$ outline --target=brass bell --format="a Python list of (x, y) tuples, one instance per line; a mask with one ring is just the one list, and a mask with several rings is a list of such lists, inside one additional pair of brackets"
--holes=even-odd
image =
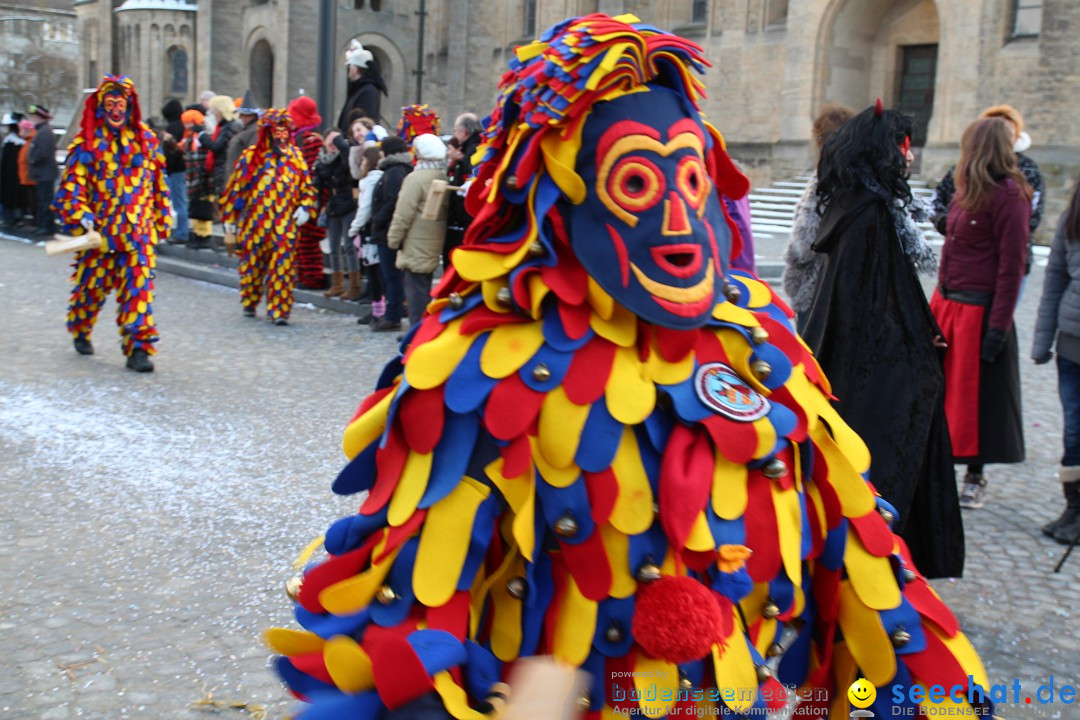
[(515, 175), (510, 175), (505, 179), (506, 186), (512, 189), (516, 189), (518, 186), (518, 181)]
[(532, 375), (534, 379), (540, 382), (545, 382), (551, 378), (551, 372), (547, 365), (543, 363), (539, 363), (533, 368)]
[(896, 630), (894, 630), (890, 637), (892, 644), (897, 648), (903, 648), (911, 641), (911, 635), (900, 625)]
[(524, 598), (527, 592), (527, 585), (526, 580), (522, 577), (514, 577), (507, 582), (506, 587), (507, 592), (511, 597), (519, 600)]
[(768, 665), (763, 664), (756, 666), (756, 673), (759, 684), (767, 681), (774, 676)]
[(771, 374), (772, 368), (770, 364), (763, 360), (756, 360), (751, 365), (751, 369), (760, 380), (766, 380)]
[(587, 712), (591, 710), (591, 701), (588, 695), (578, 697), (577, 702), (578, 706), (583, 710)]
[(680, 688), (683, 690), (689, 690), (693, 688), (693, 684), (691, 680), (685, 677), (680, 677)]
[(771, 479), (778, 479), (787, 475), (788, 469), (785, 463), (778, 458), (773, 458), (763, 466), (762, 471), (765, 476)]
[(636, 573), (636, 578), (638, 582), (647, 583), (653, 582), (661, 578), (661, 569), (656, 565), (652, 563), (646, 563), (639, 567)]
[(554, 527), (556, 534), (562, 537), (572, 538), (578, 533), (579, 527), (577, 522), (572, 515), (566, 514), (556, 520)]
[(763, 617), (767, 619), (774, 619), (779, 616), (781, 610), (772, 598), (769, 598), (763, 606), (761, 612)]
[(784, 650), (783, 646), (778, 643), (774, 643), (770, 644), (766, 651), (766, 656), (771, 658), (778, 656), (782, 654)]
[(741, 296), (742, 292), (736, 285), (725, 283), (724, 292), (725, 297), (730, 302), (737, 303)]
[(759, 326), (751, 329), (751, 338), (754, 344), (761, 344), (768, 340), (770, 334), (763, 328)]
[(301, 590), (303, 582), (302, 576), (295, 576), (285, 582), (285, 591), (287, 596), (294, 601), (298, 601), (298, 596)]
[(902, 572), (903, 577), (906, 582), (912, 582), (917, 578), (917, 574), (913, 571), (905, 567)]
[(611, 643), (621, 643), (624, 639), (624, 632), (618, 625), (613, 624), (605, 630), (605, 639)]
[(376, 594), (376, 599), (380, 604), (387, 605), (392, 603), (399, 597), (391, 587), (387, 585), (381, 586)]
[(538, 241), (535, 241), (530, 244), (529, 251), (532, 256), (537, 257), (542, 256), (546, 254), (546, 250), (542, 242)]
[(464, 298), (460, 294), (456, 292), (452, 292), (449, 296), (449, 305), (452, 309), (457, 310), (461, 309), (464, 305)]
[(496, 299), (497, 303), (505, 307), (510, 307), (512, 304), (512, 296), (510, 288), (506, 286), (502, 286), (496, 293)]
[(895, 518), (892, 512), (884, 508), (879, 508), (879, 513), (886, 523), (890, 525), (892, 524)]

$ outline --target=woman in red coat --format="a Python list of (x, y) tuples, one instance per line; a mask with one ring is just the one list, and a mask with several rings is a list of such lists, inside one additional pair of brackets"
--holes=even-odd
[(982, 466), (989, 463), (1016, 463), (1024, 459), (1017, 339), (1013, 322), (1027, 256), (1032, 191), (1019, 168), (1012, 148), (1013, 130), (1002, 118), (986, 118), (969, 125), (963, 136), (956, 176), (957, 192), (951, 203), (937, 289), (930, 305), (950, 347), (946, 359), (946, 409), (955, 461), (968, 464), (960, 500), (961, 508), (982, 508), (987, 482)]

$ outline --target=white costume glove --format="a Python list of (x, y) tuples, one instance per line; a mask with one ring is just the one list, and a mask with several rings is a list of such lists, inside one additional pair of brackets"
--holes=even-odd
[(310, 219), (310, 215), (307, 210), (301, 207), (296, 210), (293, 216), (293, 219), (297, 226), (301, 226), (307, 223)]
[(80, 221), (80, 225), (85, 229), (87, 233), (93, 232), (95, 228), (95, 224), (93, 218), (88, 216), (84, 216)]
[(235, 235), (236, 233), (236, 226), (231, 224), (224, 224), (224, 230), (226, 234)]

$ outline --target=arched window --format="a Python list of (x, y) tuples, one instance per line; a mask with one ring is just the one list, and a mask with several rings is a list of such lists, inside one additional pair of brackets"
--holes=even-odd
[(252, 47), (249, 65), (249, 85), (257, 103), (262, 107), (270, 107), (273, 102), (273, 87), (274, 53), (269, 43), (265, 40), (260, 40)]
[(186, 50), (179, 47), (172, 47), (168, 54), (170, 85), (170, 93), (174, 95), (183, 96), (187, 94), (188, 90), (188, 56)]

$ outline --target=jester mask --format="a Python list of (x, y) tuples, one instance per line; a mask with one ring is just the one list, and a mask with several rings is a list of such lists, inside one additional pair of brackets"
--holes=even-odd
[(717, 301), (731, 248), (731, 236), (719, 198), (705, 165), (714, 142), (697, 113), (679, 94), (660, 86), (651, 86), (647, 91), (634, 93), (597, 105), (586, 122), (576, 168), (587, 192), (585, 201), (569, 210), (572, 248), (590, 275), (620, 304), (650, 322), (675, 329), (702, 326)]

